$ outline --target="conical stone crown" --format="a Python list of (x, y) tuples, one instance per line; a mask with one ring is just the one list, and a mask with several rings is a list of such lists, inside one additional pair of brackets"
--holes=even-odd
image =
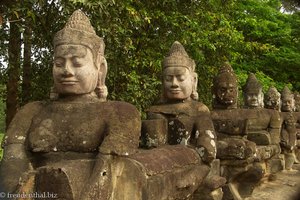
[(231, 66), (228, 62), (225, 62), (219, 69), (218, 73), (214, 79), (213, 83), (214, 87), (218, 86), (218, 83), (223, 82), (228, 82), (234, 85), (235, 86), (237, 86), (237, 78)]
[(290, 98), (294, 98), (294, 95), (293, 94), (287, 86), (285, 86), (281, 93), (281, 98), (283, 99)]
[(94, 29), (91, 24), (90, 21), (86, 15), (80, 10), (77, 10), (73, 12), (73, 13), (70, 17), (64, 28), (67, 29), (73, 29), (83, 31), (87, 33), (94, 34), (96, 34)]
[(276, 88), (272, 86), (268, 89), (268, 90), (266, 94), (266, 99), (268, 97), (273, 99), (277, 97), (278, 98), (280, 98), (281, 95), (280, 94)]
[(248, 76), (246, 83), (243, 88), (243, 92), (246, 93), (252, 92), (257, 93), (258, 93), (262, 90), (262, 86), (259, 82), (256, 77), (253, 73), (250, 73)]
[(187, 68), (192, 71), (196, 70), (195, 69), (195, 63), (188, 55), (181, 43), (177, 41), (175, 41), (171, 47), (166, 57), (163, 62), (163, 68), (165, 68), (173, 66), (182, 66)]
[(104, 43), (103, 38), (100, 37), (96, 35), (95, 31), (91, 24), (89, 19), (88, 18), (82, 11), (78, 10), (77, 10), (73, 12), (63, 29), (57, 32), (55, 36), (53, 41), (54, 45), (54, 48), (59, 45), (82, 45), (87, 47), (91, 49), (94, 57), (95, 59), (99, 53), (103, 55), (104, 55), (105, 44)]

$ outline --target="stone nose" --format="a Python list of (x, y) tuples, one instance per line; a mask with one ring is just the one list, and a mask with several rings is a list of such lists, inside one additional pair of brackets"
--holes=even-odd
[(172, 87), (178, 87), (178, 81), (175, 76), (174, 78), (173, 76), (172, 83)]
[(251, 95), (251, 99), (256, 100), (258, 99), (256, 95)]
[(72, 66), (72, 62), (68, 60), (65, 62), (65, 64), (63, 68), (63, 72), (64, 76), (73, 76), (74, 75), (74, 71)]

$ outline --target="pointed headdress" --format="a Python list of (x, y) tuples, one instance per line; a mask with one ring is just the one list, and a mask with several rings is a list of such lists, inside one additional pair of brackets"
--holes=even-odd
[(243, 87), (243, 92), (246, 93), (252, 92), (257, 93), (261, 92), (262, 90), (262, 86), (259, 82), (256, 77), (253, 73), (250, 73), (248, 76), (246, 83)]
[(214, 87), (218, 87), (218, 83), (221, 82), (229, 82), (233, 84), (235, 86), (237, 86), (237, 78), (231, 66), (228, 62), (225, 62), (219, 69), (218, 73), (214, 79), (213, 82)]
[(285, 86), (281, 93), (281, 98), (284, 99), (290, 98), (294, 98), (294, 95), (287, 86)]
[(175, 41), (171, 47), (167, 55), (163, 61), (163, 69), (164, 69), (171, 66), (182, 66), (188, 68), (190, 71), (194, 71), (195, 69), (195, 64), (194, 60), (190, 58), (184, 48), (180, 42), (176, 41)]
[(280, 98), (281, 95), (275, 87), (271, 86), (268, 90), (265, 96), (267, 97), (265, 98), (275, 99), (276, 98)]
[(96, 58), (98, 53), (102, 55), (104, 55), (105, 44), (104, 43), (103, 38), (100, 37), (96, 35), (95, 31), (91, 24), (89, 19), (88, 18), (82, 11), (78, 10), (77, 10), (73, 12), (63, 29), (57, 32), (54, 38), (53, 42), (54, 44), (54, 48), (58, 46), (58, 45), (69, 44), (82, 45), (87, 47), (91, 49), (93, 54), (94, 58)]

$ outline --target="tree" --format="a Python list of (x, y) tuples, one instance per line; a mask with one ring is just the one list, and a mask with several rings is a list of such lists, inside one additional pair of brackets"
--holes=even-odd
[[(294, 90), (300, 90), (299, 77), (300, 50), (299, 39), (300, 16), (298, 10), (288, 14), (281, 12), (282, 2), (278, 0), (223, 0), (205, 1), (183, 0), (172, 1), (168, 0), (154, 1), (142, 0), (138, 1), (126, 0), (121, 1), (107, 0), (100, 1), (92, 0), (51, 1), (27, 0), (21, 4), (9, 3), (0, 7), (4, 22), (0, 31), (1, 40), (0, 47), (0, 55), (7, 55), (7, 43), (9, 36), (7, 23), (11, 16), (17, 17), (19, 30), (23, 36), (18, 50), (24, 45), (24, 54), (19, 58), (19, 85), (9, 86), (21, 90), (17, 93), (20, 97), (17, 102), (22, 104), (28, 101), (48, 99), (49, 91), (52, 85), (51, 69), (52, 65), (53, 50), (52, 41), (55, 33), (63, 27), (67, 19), (75, 9), (81, 9), (88, 15), (98, 35), (104, 37), (106, 45), (106, 56), (108, 63), (108, 76), (106, 81), (109, 91), (109, 99), (126, 101), (132, 103), (143, 111), (156, 101), (160, 97), (161, 77), (161, 62), (167, 53), (173, 42), (177, 40), (183, 44), (190, 57), (194, 59), (197, 65), (196, 69), (199, 75), (198, 90), (201, 99), (205, 104), (210, 105), (211, 99), (210, 89), (213, 77), (224, 61), (230, 61), (238, 76), (242, 85), (249, 72), (254, 72), (262, 82), (268, 86), (272, 84), (280, 88), (285, 84), (291, 84)], [(12, 79), (10, 71), (0, 64), (1, 85)], [(29, 41), (32, 41), (31, 48)]]
[(280, 11), (281, 1), (277, 0), (261, 1), (263, 0), (249, 0), (247, 1), (238, 1), (235, 8), (231, 14), (235, 28), (243, 33), (245, 40), (245, 45), (241, 53), (244, 57), (238, 62), (234, 63), (234, 67), (238, 70), (239, 76), (244, 76), (240, 73), (246, 73), (251, 72), (264, 74), (267, 79), (273, 80), (273, 84), (281, 89), (284, 84), (290, 84), (295, 90), (299, 90), (299, 78), (300, 73), (299, 68), (300, 64), (299, 59), (300, 54), (298, 41), (299, 37), (296, 33), (298, 29), (297, 23), (298, 13), (290, 14), (283, 13)]
[[(21, 48), (20, 50), (21, 42), (21, 35), (19, 27), (17, 22), (10, 22), (10, 29), (9, 46), (8, 51), (9, 57), (8, 62), (9, 60), (8, 69), (8, 81), (6, 86), (7, 90), (6, 105), (6, 126), (7, 128), (9, 124), (17, 111), (18, 107), (18, 89), (19, 85), (20, 67), (20, 54)], [(11, 20), (18, 20), (17, 16), (12, 16)]]

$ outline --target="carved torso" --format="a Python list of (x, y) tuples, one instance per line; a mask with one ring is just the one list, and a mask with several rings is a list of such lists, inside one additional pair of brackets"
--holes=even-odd
[(300, 112), (294, 112), (293, 115), (295, 120), (297, 132), (297, 134), (300, 140)]
[(149, 119), (153, 118), (153, 114), (158, 114), (163, 117), (167, 119), (168, 121), (169, 127), (173, 125), (174, 120), (179, 120), (182, 125), (181, 129), (182, 128), (184, 128), (190, 135), (192, 132), (195, 124), (199, 117), (204, 117), (205, 115), (209, 115), (209, 109), (203, 104), (199, 102), (193, 101), (188, 101), (188, 102), (173, 104), (165, 104), (153, 106), (148, 110), (148, 113)]
[(282, 148), (284, 148), (290, 150), (292, 150), (289, 148), (294, 148), (294, 147), (296, 144), (296, 140), (297, 128), (296, 130), (297, 125), (297, 121), (299, 121), (299, 119), (297, 119), (297, 115), (294, 114), (296, 113), (286, 112), (282, 112), (280, 113), (282, 122), (281, 137)]
[(172, 104), (164, 104), (151, 107), (148, 111), (148, 119), (152, 120), (155, 119), (164, 119), (167, 124), (167, 133), (162, 130), (166, 135), (166, 143), (173, 145), (177, 144), (190, 145), (195, 146), (197, 150), (201, 157), (205, 160), (211, 160), (215, 157), (216, 151), (215, 138), (214, 128), (210, 116), (209, 108), (200, 102), (194, 101), (187, 101), (185, 102), (178, 103)]
[[(260, 109), (233, 109), (213, 110), (211, 113), (218, 139), (218, 157), (222, 159), (247, 159), (245, 158), (256, 156), (257, 148), (259, 147), (263, 153), (260, 153), (260, 158), (268, 158), (279, 152), (279, 147), (280, 129), (281, 125), (279, 113), (276, 111), (262, 108)], [(263, 149), (272, 144), (272, 153), (266, 153)]]
[(106, 119), (109, 118), (109, 113), (105, 113), (105, 106), (101, 106), (97, 103), (90, 103), (86, 104), (78, 103), (68, 103), (54, 102), (43, 107), (39, 113), (33, 118), (29, 133), (29, 147), (31, 151), (36, 152), (63, 151), (88, 152), (96, 151), (102, 142), (105, 135), (105, 128), (107, 125)]
[(220, 110), (216, 110), (212, 111), (212, 117), (216, 130), (218, 134), (220, 133), (228, 135), (242, 135), (240, 136), (247, 135), (253, 133), (259, 132), (264, 133), (269, 133), (270, 129), (279, 129), (281, 125), (280, 124), (280, 117), (277, 111), (266, 109), (261, 109), (240, 109)]
[(106, 102), (93, 101), (87, 102), (54, 101), (46, 103), (40, 102), (36, 102), (26, 105), (24, 109), (37, 109), (36, 113), (30, 116), (25, 113), (20, 114), (20, 118), (28, 119), (27, 125), (20, 122), (19, 126), (14, 122), (11, 129), (8, 133), (5, 141), (5, 145), (14, 144), (20, 144), (24, 143), (26, 149), (32, 152), (86, 152), (96, 152), (101, 151), (104, 153), (129, 154), (133, 152), (138, 147), (140, 131), (140, 116), (135, 107), (127, 103), (114, 101)]

